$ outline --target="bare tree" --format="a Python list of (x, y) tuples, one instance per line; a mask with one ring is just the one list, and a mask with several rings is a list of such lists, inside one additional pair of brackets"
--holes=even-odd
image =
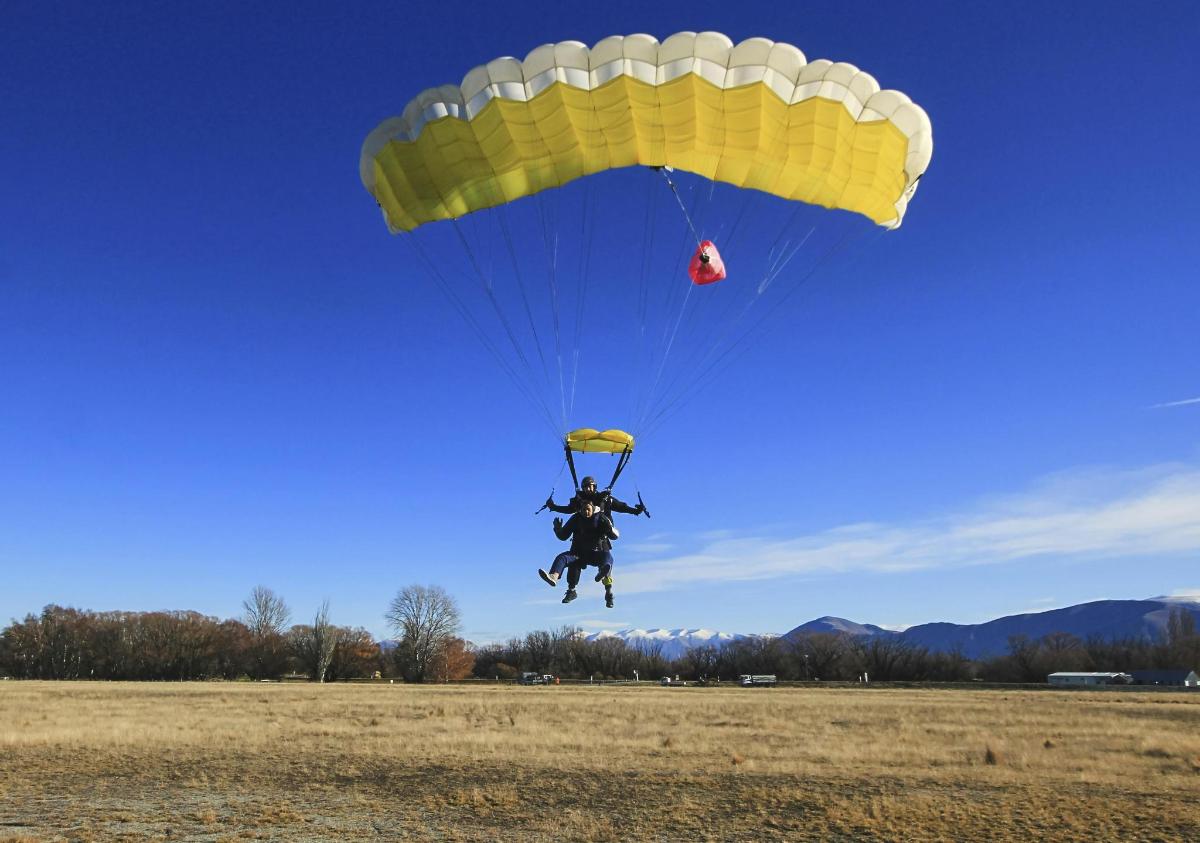
[(641, 640), (634, 648), (640, 657), (640, 671), (649, 677), (664, 675), (669, 672), (670, 664), (663, 654), (664, 648), (664, 642), (660, 640)]
[(831, 680), (851, 678), (851, 670), (848, 665), (849, 659), (849, 636), (842, 633), (821, 633), (801, 634), (792, 639), (793, 654), (805, 663), (805, 678)]
[(718, 648), (710, 644), (690, 647), (685, 652), (682, 659), (686, 664), (686, 668), (694, 680), (716, 678), (716, 671), (719, 661)]
[(287, 655), (284, 637), (284, 631), (291, 615), (290, 610), (282, 598), (267, 587), (259, 585), (255, 587), (242, 605), (245, 611), (243, 621), (250, 635), (250, 641), (247, 650), (247, 668), (254, 679), (277, 677), (286, 670)]
[(462, 617), (453, 598), (439, 586), (407, 586), (399, 591), (390, 604), (385, 616), (398, 641), (396, 655), (402, 674), (411, 681), (421, 681), (432, 676), (430, 669), (450, 640), (458, 636)]
[(312, 626), (302, 625), (295, 626), (288, 632), (288, 641), (294, 656), (311, 678), (318, 682), (324, 682), (339, 638), (338, 630), (329, 621), (329, 602), (325, 600), (318, 611)]
[(282, 635), (291, 617), (291, 611), (282, 598), (267, 587), (260, 585), (254, 588), (247, 599), (242, 604), (245, 611), (244, 622), (252, 635), (259, 637), (270, 634)]
[(336, 643), (326, 674), (326, 679), (330, 681), (371, 676), (374, 672), (382, 668), (380, 649), (373, 637), (366, 629), (340, 627), (335, 629), (334, 639)]
[(314, 620), (313, 629), (315, 664), (317, 681), (323, 683), (331, 661), (338, 641), (337, 631), (329, 621), (329, 601), (324, 600)]
[(434, 678), (443, 681), (447, 681), (464, 679), (470, 676), (475, 665), (475, 656), (471, 649), (470, 644), (458, 638), (451, 638), (439, 652), (430, 666), (431, 674)]

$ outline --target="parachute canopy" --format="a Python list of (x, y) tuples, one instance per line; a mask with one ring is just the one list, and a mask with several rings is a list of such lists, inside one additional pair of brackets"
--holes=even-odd
[(623, 431), (615, 429), (600, 431), (590, 428), (581, 428), (568, 433), (566, 437), (566, 446), (568, 450), (579, 452), (621, 454), (632, 451), (634, 447), (634, 438), (629, 434)]
[(392, 232), (411, 230), (429, 221), (459, 218), (474, 211), (507, 203), (603, 170), (640, 165), (673, 168), (784, 198), (859, 213), (888, 228), (898, 227), (932, 153), (932, 130), (926, 113), (901, 92), (881, 89), (874, 78), (851, 64), (807, 60), (797, 47), (756, 37), (736, 44), (719, 32), (679, 32), (660, 43), (649, 35), (611, 36), (590, 48), (575, 40), (539, 46), (523, 60), (500, 58), (471, 70), (460, 84), (428, 89), (413, 99), (399, 116), (383, 121), (365, 140), (360, 159), (361, 180), (376, 199)]

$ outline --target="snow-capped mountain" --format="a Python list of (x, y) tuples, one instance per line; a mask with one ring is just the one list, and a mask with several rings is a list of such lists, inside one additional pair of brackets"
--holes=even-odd
[(750, 634), (727, 633), (704, 629), (625, 629), (617, 631), (602, 631), (585, 635), (586, 640), (595, 641), (611, 638), (621, 639), (631, 646), (637, 647), (646, 644), (660, 644), (662, 648), (661, 653), (664, 658), (671, 659), (679, 658), (689, 649), (699, 646), (713, 646), (720, 647), (737, 640), (764, 637)]

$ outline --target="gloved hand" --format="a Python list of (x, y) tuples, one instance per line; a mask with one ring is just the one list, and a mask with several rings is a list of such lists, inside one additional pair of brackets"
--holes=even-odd
[(546, 499), (545, 506), (548, 508), (554, 506), (553, 496), (552, 494)]
[(635, 506), (635, 514), (638, 515), (644, 514), (646, 510), (644, 504), (640, 503)]
[(557, 529), (561, 529), (563, 526), (563, 519), (560, 517), (555, 517), (553, 520), (554, 527)]

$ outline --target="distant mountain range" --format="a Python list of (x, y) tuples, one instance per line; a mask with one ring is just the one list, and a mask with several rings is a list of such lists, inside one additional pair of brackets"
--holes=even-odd
[(1036, 639), (1055, 632), (1069, 633), (1082, 639), (1095, 636), (1108, 640), (1130, 638), (1160, 639), (1164, 634), (1171, 608), (1180, 608), (1191, 613), (1200, 628), (1200, 601), (1163, 597), (1144, 600), (1101, 600), (1043, 612), (1007, 616), (979, 624), (930, 623), (911, 627), (898, 634), (905, 640), (939, 652), (959, 648), (969, 659), (999, 655), (1007, 652), (1008, 638), (1013, 635), (1023, 635)]
[[(1101, 600), (1048, 611), (1007, 616), (979, 624), (927, 623), (898, 632), (874, 625), (828, 616), (809, 621), (785, 633), (783, 637), (817, 633), (842, 633), (854, 636), (894, 636), (937, 652), (959, 649), (970, 659), (1005, 654), (1010, 636), (1023, 635), (1036, 639), (1055, 632), (1069, 633), (1083, 639), (1095, 636), (1107, 639), (1140, 638), (1159, 639), (1163, 637), (1171, 610), (1176, 607), (1191, 613), (1200, 629), (1200, 601), (1193, 598), (1157, 597), (1144, 600)], [(654, 642), (662, 645), (662, 655), (669, 659), (678, 658), (693, 646), (722, 646), (733, 641), (761, 636), (719, 632), (703, 629), (626, 629), (614, 632), (606, 631), (586, 635), (587, 639), (619, 638), (631, 645)]]
[(621, 639), (631, 646), (639, 646), (649, 644), (661, 644), (663, 657), (672, 660), (680, 657), (693, 647), (711, 645), (719, 647), (737, 640), (761, 637), (756, 635), (718, 632), (704, 629), (627, 629), (618, 631), (602, 631), (584, 636), (587, 641), (596, 641), (611, 638)]

